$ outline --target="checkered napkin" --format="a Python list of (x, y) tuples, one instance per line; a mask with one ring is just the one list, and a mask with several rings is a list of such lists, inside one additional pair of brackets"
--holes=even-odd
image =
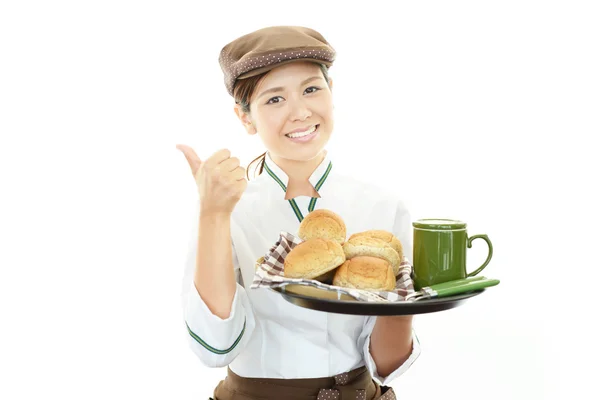
[(256, 267), (255, 275), (251, 287), (252, 289), (265, 287), (270, 288), (279, 287), (291, 284), (298, 284), (311, 286), (330, 291), (334, 291), (347, 294), (360, 301), (366, 301), (391, 302), (404, 301), (405, 297), (414, 292), (414, 288), (412, 278), (412, 266), (406, 257), (403, 259), (396, 277), (396, 288), (392, 291), (380, 291), (355, 289), (335, 286), (326, 284), (312, 279), (292, 278), (286, 278), (284, 275), (284, 262), (285, 258), (293, 248), (302, 242), (303, 240), (287, 232), (281, 231), (279, 239), (269, 250), (264, 257), (264, 261)]

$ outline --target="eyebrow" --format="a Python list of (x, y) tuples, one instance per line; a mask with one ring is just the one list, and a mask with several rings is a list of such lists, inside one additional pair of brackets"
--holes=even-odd
[[(266, 90), (261, 93), (257, 98), (260, 98), (266, 94), (271, 93), (282, 91), (285, 89), (282, 87), (275, 87)], [(300, 87), (314, 80), (320, 79), (323, 77), (318, 76), (314, 76), (309, 78), (308, 78), (300, 83)]]

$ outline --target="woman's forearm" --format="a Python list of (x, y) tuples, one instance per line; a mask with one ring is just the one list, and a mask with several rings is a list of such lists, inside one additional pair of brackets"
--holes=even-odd
[(199, 223), (196, 265), (194, 280), (195, 286), (200, 296), (212, 313), (223, 319), (229, 317), (232, 303), (236, 288), (236, 284), (232, 256), (230, 214), (201, 214)]
[(412, 352), (412, 315), (407, 316), (378, 316), (371, 335), (370, 348), (369, 350), (377, 368), (377, 372), (381, 377), (385, 377), (402, 365), (410, 356)]

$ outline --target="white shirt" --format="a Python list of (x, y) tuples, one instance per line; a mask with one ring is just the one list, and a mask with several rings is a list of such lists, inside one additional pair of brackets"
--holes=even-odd
[(266, 288), (251, 289), (257, 259), (265, 254), (278, 239), (281, 230), (296, 234), (302, 218), (314, 209), (329, 209), (342, 217), (346, 225), (348, 235), (371, 229), (382, 229), (394, 233), (401, 242), (407, 258), (412, 262), (412, 228), (409, 213), (401, 201), (379, 187), (338, 173), (328, 154), (310, 177), (310, 181), (321, 197), (298, 196), (292, 200), (284, 200), (288, 177), (273, 161), (267, 152), (263, 173), (249, 182), (246, 190), (232, 213), (231, 226), (233, 261), (237, 279), (236, 289), (229, 318), (222, 319), (211, 312), (197, 292), (193, 282), (196, 260), (197, 223), (194, 231), (184, 273), (182, 299), (190, 346), (203, 364), (209, 367), (228, 367), (235, 373), (243, 377), (255, 377), (289, 379), (329, 377), (366, 365), (373, 378), (381, 385), (386, 385), (406, 371), (420, 354), (419, 342), (413, 329), (413, 351), (406, 362), (386, 377), (379, 376), (369, 350), (370, 338), (377, 317), (328, 313), (307, 309), (291, 304), (274, 291)]

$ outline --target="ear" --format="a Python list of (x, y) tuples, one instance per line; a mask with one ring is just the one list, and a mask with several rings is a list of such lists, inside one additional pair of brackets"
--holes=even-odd
[(242, 123), (244, 127), (249, 135), (253, 135), (257, 133), (257, 131), (251, 118), (248, 114), (244, 113), (240, 105), (236, 104), (235, 103), (234, 110), (234, 111)]
[(330, 90), (332, 90), (333, 86), (333, 78), (329, 77), (329, 82)]

